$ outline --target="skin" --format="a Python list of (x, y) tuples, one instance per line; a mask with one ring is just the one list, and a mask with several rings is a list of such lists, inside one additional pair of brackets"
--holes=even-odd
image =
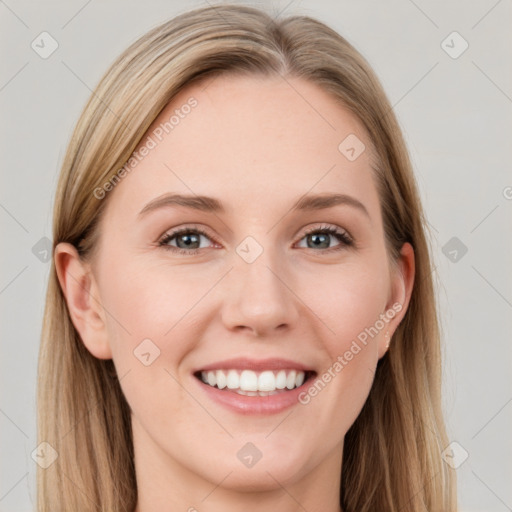
[[(287, 512), (302, 510), (340, 511), (339, 494), (344, 435), (357, 417), (370, 391), (376, 364), (386, 351), (386, 331), (391, 337), (407, 309), (414, 279), (414, 253), (409, 243), (403, 246), (397, 268), (392, 266), (386, 251), (379, 198), (370, 166), (370, 142), (359, 121), (316, 85), (296, 79), (267, 78), (223, 76), (181, 91), (155, 121), (148, 134), (193, 96), (199, 103), (107, 196), (108, 204), (100, 225), (100, 243), (91, 261), (81, 261), (71, 244), (58, 245), (54, 258), (72, 319), (87, 349), (98, 358), (113, 359), (131, 410), (139, 498), (136, 512), (195, 509), (216, 512), (275, 510)], [(251, 416), (234, 413), (206, 398), (191, 371), (197, 367), (237, 356), (290, 358), (314, 368), (321, 376), (350, 346), (352, 341), (397, 302), (404, 307), (307, 405), (298, 404), (278, 414)], [(212, 196), (223, 202), (225, 213), (203, 212), (172, 205), (139, 215), (145, 204), (168, 192)], [(177, 254), (158, 246), (158, 240), (172, 229), (194, 224), (208, 231), (197, 254)], [(291, 207), (301, 196), (335, 192), (350, 195), (362, 203), (369, 214), (347, 204), (316, 211), (291, 212)], [(345, 246), (332, 234), (318, 249), (303, 232), (328, 225), (350, 233), (356, 246)], [(355, 134), (368, 148), (352, 163), (337, 148), (348, 134)], [(132, 352), (147, 337), (159, 348), (161, 354), (149, 367), (142, 364)], [(236, 247), (249, 235), (263, 248), (263, 253), (250, 265), (236, 253)], [(235, 455), (249, 441), (263, 453), (261, 460), (249, 470)]]

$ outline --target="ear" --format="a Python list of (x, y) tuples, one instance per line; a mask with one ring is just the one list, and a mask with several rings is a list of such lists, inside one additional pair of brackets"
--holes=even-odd
[[(386, 344), (390, 340), (390, 346), (393, 342), (392, 339), (393, 335), (406, 313), (410, 300), (413, 288), (415, 275), (415, 261), (414, 250), (410, 243), (404, 243), (401, 249), (400, 254), (395, 266), (391, 272), (391, 290), (385, 312), (386, 317), (390, 318), (382, 333), (379, 340), (379, 359), (386, 353), (387, 349)], [(385, 335), (389, 333), (389, 338)]]
[(84, 344), (91, 354), (100, 359), (112, 359), (112, 354), (107, 334), (107, 328), (105, 320), (105, 311), (101, 303), (96, 282), (93, 274), (90, 265), (81, 259), (75, 247), (68, 243), (61, 243), (56, 246), (54, 257), (56, 270), (60, 285), (66, 300), (71, 319)]

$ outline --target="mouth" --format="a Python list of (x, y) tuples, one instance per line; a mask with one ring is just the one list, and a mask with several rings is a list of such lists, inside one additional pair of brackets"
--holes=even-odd
[(316, 375), (316, 371), (291, 368), (275, 370), (267, 369), (256, 371), (256, 370), (232, 368), (224, 368), (222, 369), (200, 370), (195, 372), (194, 376), (204, 384), (212, 388), (223, 391), (251, 397), (263, 397), (286, 393), (306, 385)]
[(289, 408), (300, 404), (300, 397), (315, 379), (317, 372), (301, 363), (289, 359), (273, 358), (258, 360), (241, 357), (240, 358), (225, 360), (197, 368), (192, 371), (193, 376), (205, 398), (225, 409), (238, 414), (259, 416), (279, 413)]

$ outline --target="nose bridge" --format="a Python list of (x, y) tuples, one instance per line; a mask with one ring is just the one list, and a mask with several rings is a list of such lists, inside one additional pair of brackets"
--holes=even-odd
[(276, 250), (265, 248), (248, 236), (236, 249), (233, 268), (229, 276), (223, 310), (223, 319), (227, 327), (239, 329), (243, 327), (258, 333), (269, 332), (283, 326), (291, 326), (298, 318), (297, 303), (294, 295), (290, 290), (287, 283), (290, 279), (290, 273), (285, 271), (282, 259), (283, 255), (278, 254)]

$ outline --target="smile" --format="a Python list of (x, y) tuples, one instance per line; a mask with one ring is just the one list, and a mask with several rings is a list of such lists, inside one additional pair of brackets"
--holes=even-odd
[(203, 383), (221, 390), (225, 389), (247, 396), (268, 396), (292, 390), (301, 386), (304, 382), (311, 372), (291, 369), (275, 371), (269, 370), (260, 371), (229, 369), (218, 369), (220, 370), (201, 371), (195, 375), (201, 379)]
[(297, 397), (311, 385), (317, 373), (313, 368), (291, 359), (276, 358), (258, 359), (243, 357), (236, 358), (220, 361), (197, 367), (191, 371), (195, 381), (206, 398), (221, 407), (235, 413), (246, 415), (261, 415), (276, 414), (301, 403)]

